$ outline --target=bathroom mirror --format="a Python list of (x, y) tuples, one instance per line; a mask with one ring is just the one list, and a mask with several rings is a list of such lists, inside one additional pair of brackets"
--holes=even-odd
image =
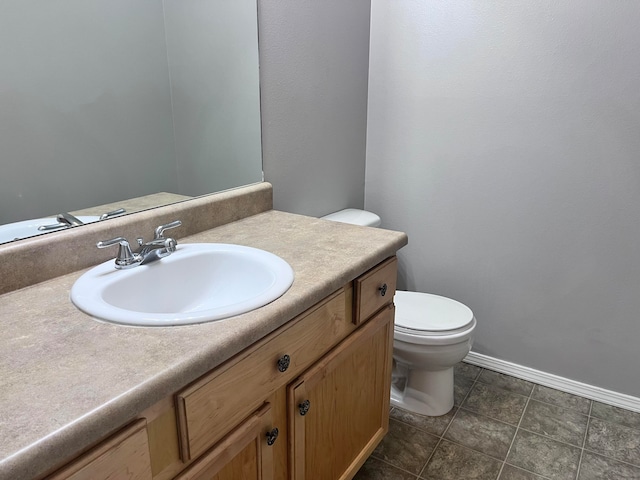
[(66, 211), (90, 220), (122, 207), (129, 212), (260, 181), (262, 176), (256, 0), (6, 0), (0, 3), (0, 154), (3, 160), (0, 175), (0, 224), (12, 224), (30, 219), (41, 220)]

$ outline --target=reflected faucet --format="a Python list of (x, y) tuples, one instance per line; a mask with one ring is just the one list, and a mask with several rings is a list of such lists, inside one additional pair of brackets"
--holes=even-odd
[[(37, 226), (39, 231), (47, 231), (73, 227), (75, 226), (84, 225), (84, 222), (67, 212), (56, 215), (56, 219), (57, 223)], [(123, 207), (115, 210), (107, 212), (99, 216), (99, 220), (103, 220), (126, 213), (126, 211)]]
[(61, 228), (67, 228), (77, 226), (85, 224), (76, 217), (71, 214), (66, 212), (56, 215), (56, 220), (58, 223), (46, 225), (42, 225), (38, 226), (38, 231), (46, 231), (53, 230)]

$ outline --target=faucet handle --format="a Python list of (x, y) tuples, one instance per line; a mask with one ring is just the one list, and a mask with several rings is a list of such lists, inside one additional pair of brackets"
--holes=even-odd
[(180, 220), (176, 220), (167, 224), (158, 226), (155, 230), (154, 235), (154, 240), (164, 239), (164, 231), (170, 229), (178, 227), (182, 225), (182, 223)]
[(85, 223), (73, 215), (67, 212), (64, 212), (57, 215), (56, 218), (57, 221), (70, 227), (82, 225)]
[(160, 248), (155, 251), (158, 258), (162, 258), (168, 256), (176, 251), (177, 247), (177, 242), (172, 238), (168, 238), (164, 240), (164, 248)]
[(104, 220), (127, 212), (124, 208), (118, 208), (118, 209), (107, 212), (100, 215), (99, 220)]
[(142, 256), (136, 253), (133, 253), (128, 241), (123, 237), (116, 237), (111, 239), (97, 242), (96, 246), (99, 248), (104, 248), (115, 245), (119, 245), (118, 255), (115, 260), (116, 268), (119, 269), (126, 269), (138, 265), (142, 260)]

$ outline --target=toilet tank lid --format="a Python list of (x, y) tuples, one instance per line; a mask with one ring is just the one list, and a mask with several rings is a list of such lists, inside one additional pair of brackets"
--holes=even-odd
[(380, 217), (374, 213), (368, 211), (357, 209), (349, 208), (325, 216), (321, 218), (333, 221), (357, 225), (375, 227), (379, 226), (381, 222)]

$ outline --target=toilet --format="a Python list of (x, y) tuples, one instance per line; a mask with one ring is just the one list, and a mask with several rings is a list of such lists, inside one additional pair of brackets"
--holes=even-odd
[[(463, 360), (470, 350), (476, 325), (476, 320), (472, 311), (460, 302), (444, 297), (426, 293), (403, 291), (396, 291), (394, 302), (396, 307), (394, 331), (392, 384), (391, 389), (391, 405), (426, 416), (439, 416), (448, 413), (454, 405), (454, 390), (453, 373), (454, 365)], [(321, 218), (329, 220), (358, 225), (376, 227), (380, 225), (380, 217), (374, 213), (356, 209), (346, 209)]]

